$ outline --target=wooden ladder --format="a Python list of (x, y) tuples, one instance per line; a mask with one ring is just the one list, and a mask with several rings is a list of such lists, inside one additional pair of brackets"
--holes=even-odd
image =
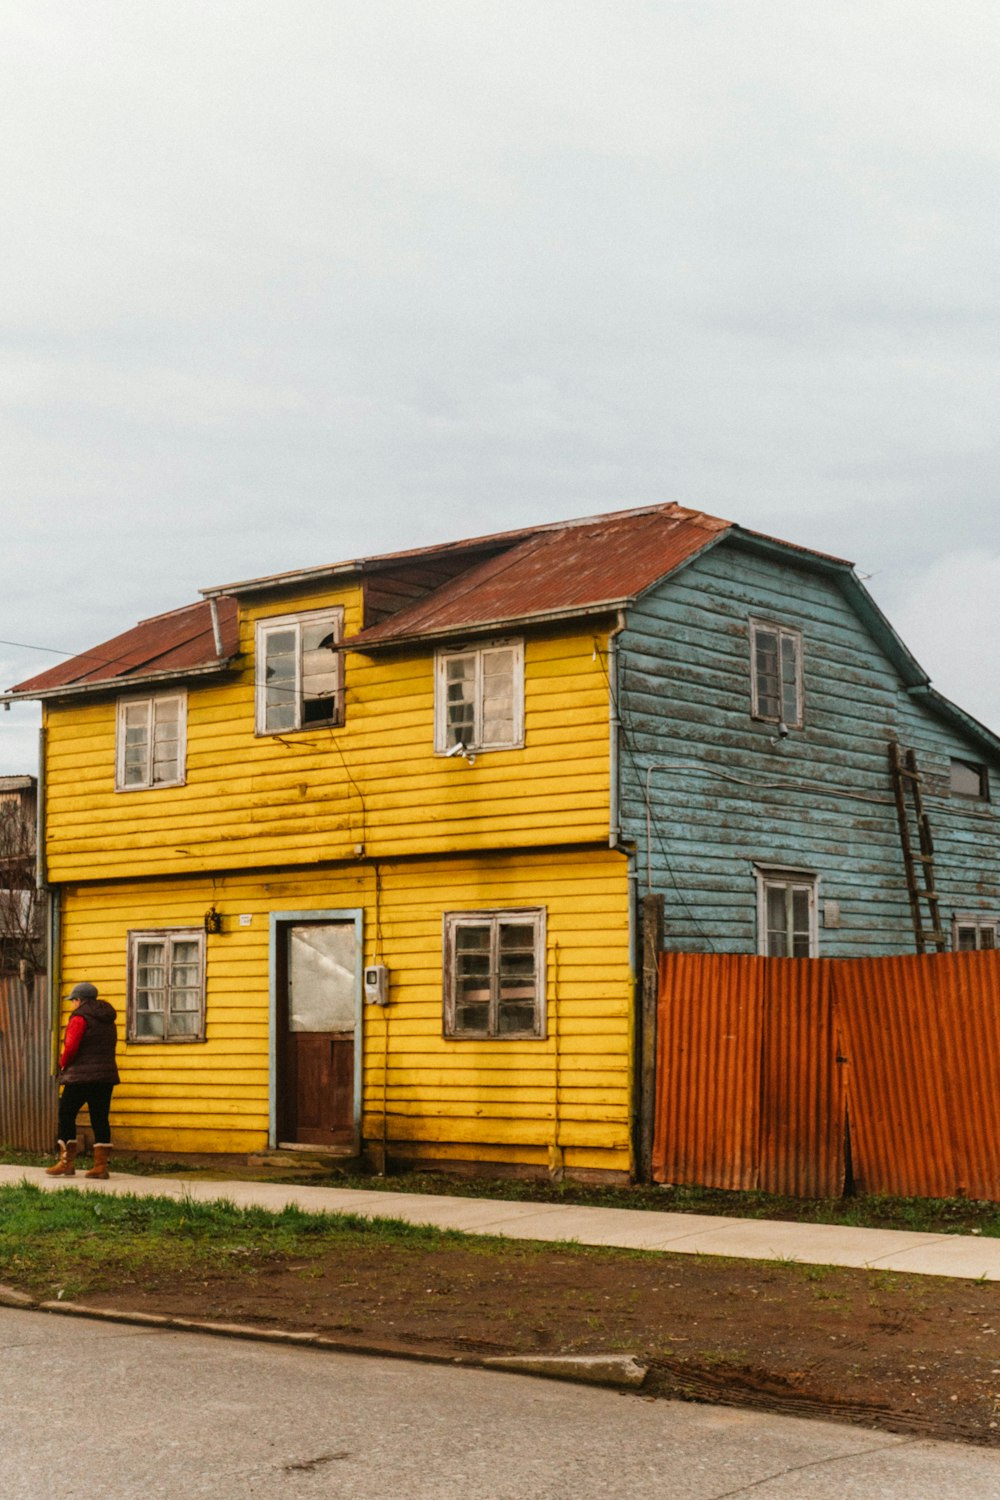
[[(932, 945), (939, 953), (946, 950), (946, 936), (941, 924), (939, 900), (936, 888), (933, 842), (929, 818), (923, 803), (922, 780), (913, 749), (904, 751), (897, 741), (889, 744), (889, 761), (917, 953), (926, 953)], [(919, 852), (914, 852), (910, 829), (910, 817), (907, 799), (907, 788), (910, 792), (916, 823)], [(922, 903), (926, 903), (930, 928), (925, 928)]]

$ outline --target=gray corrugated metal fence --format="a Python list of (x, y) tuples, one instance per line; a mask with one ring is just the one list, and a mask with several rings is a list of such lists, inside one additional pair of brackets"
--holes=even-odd
[(58, 1094), (57, 1082), (50, 1072), (51, 1040), (46, 975), (40, 974), (27, 984), (11, 974), (0, 974), (0, 1144), (24, 1150), (43, 1151), (51, 1149), (54, 1137)]

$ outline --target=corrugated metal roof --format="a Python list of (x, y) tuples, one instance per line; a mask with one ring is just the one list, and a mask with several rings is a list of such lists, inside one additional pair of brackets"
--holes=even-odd
[[(348, 644), (363, 649), (400, 641), (441, 638), (467, 632), (598, 613), (623, 606), (723, 536), (763, 539), (729, 522), (671, 503), (553, 523), (272, 576), (202, 591), (217, 604), (224, 641), (224, 659), (237, 651), (236, 600), (242, 595), (346, 576), (370, 578), (427, 564), (467, 565), (446, 581), (420, 589), (420, 596), (352, 637)], [(145, 621), (109, 641), (17, 685), (10, 694), (28, 697), (86, 690), (164, 675), (208, 670), (217, 665), (209, 602), (201, 602)], [(812, 553), (821, 562), (837, 561)]]
[[(464, 542), (399, 552), (310, 571), (308, 575), (366, 573), (403, 561), (414, 562), (469, 553), (469, 565), (460, 575), (352, 639), (352, 644), (383, 644), (390, 640), (411, 639), (616, 607), (637, 595), (730, 529), (731, 524), (672, 503), (474, 538)], [(204, 601), (144, 621), (111, 640), (20, 683), (10, 690), (13, 695), (31, 696), (97, 687), (164, 673), (210, 667), (218, 662), (211, 625), (210, 604)], [(204, 591), (216, 600), (226, 657), (237, 651), (237, 596), (271, 585), (282, 588), (307, 575), (281, 574), (231, 587), (233, 598), (208, 589)]]
[(627, 603), (730, 529), (731, 523), (671, 504), (642, 510), (617, 513), (539, 530), (470, 568), (423, 599), (350, 639), (353, 646), (370, 646), (593, 611)]
[[(30, 696), (66, 689), (91, 687), (104, 683), (116, 685), (151, 675), (186, 671), (218, 664), (209, 602), (200, 602), (142, 621), (133, 628), (83, 654), (75, 656), (15, 686), (10, 692)], [(238, 614), (235, 600), (219, 600), (217, 605), (224, 660), (238, 651)]]

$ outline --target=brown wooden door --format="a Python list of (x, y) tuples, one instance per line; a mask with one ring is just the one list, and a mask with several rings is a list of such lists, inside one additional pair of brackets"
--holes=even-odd
[(358, 959), (354, 921), (291, 924), (285, 929), (283, 1055), (281, 1099), (281, 1140), (291, 1144), (331, 1146), (352, 1144), (354, 1129), (355, 1071), (355, 1041)]

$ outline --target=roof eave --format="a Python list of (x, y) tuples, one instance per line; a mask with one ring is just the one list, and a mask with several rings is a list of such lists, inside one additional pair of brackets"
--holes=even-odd
[(406, 632), (372, 641), (365, 641), (363, 635), (343, 640), (341, 649), (366, 654), (391, 647), (432, 643), (453, 639), (465, 639), (470, 637), (574, 619), (590, 618), (611, 614), (632, 604), (634, 595), (581, 606), (543, 611), (534, 611), (529, 614), (466, 623), (422, 631)]
[(102, 693), (116, 693), (141, 687), (223, 674), (234, 666), (238, 658), (234, 656), (199, 666), (165, 669), (136, 676), (107, 678), (89, 682), (65, 684), (28, 692), (11, 691), (0, 695), (0, 704), (5, 706), (16, 703), (50, 700)]
[(809, 549), (804, 549), (734, 525), (730, 534), (733, 541), (749, 550), (786, 562), (793, 561), (802, 567), (833, 579), (900, 674), (908, 690), (929, 686), (930, 678), (897, 633), (858, 576), (851, 562)]
[(363, 572), (366, 565), (366, 559), (333, 565), (302, 569), (291, 572), (242, 581), (236, 583), (198, 589), (199, 593), (208, 600), (230, 597), (237, 598), (245, 595), (272, 592)]
[(994, 758), (1000, 760), (1000, 737), (929, 684), (921, 684), (908, 688), (909, 693), (920, 702), (925, 703), (930, 710), (974, 740)]

